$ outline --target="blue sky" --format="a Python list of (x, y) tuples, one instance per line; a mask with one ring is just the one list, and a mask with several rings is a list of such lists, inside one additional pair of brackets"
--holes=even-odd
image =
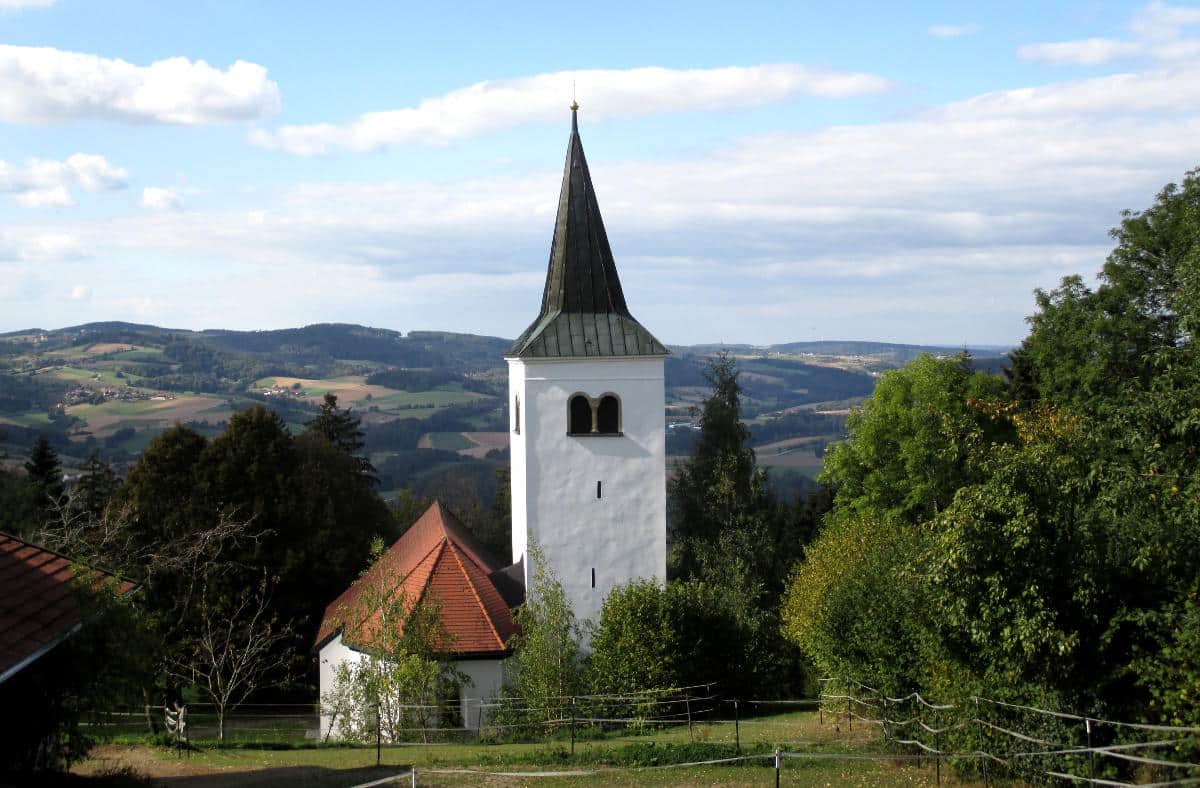
[(0, 0), (0, 331), (117, 319), (188, 328), (273, 328), (331, 321), (516, 336), (538, 310), (574, 84), (585, 147), (630, 307), (667, 343), (772, 342), (829, 338), (960, 344), (1012, 344), (1023, 336), (1034, 288), (1052, 288), (1064, 274), (1097, 272), (1122, 209), (1147, 207), (1160, 187), (1200, 164), (1200, 4), (1151, 3), (761, 3), (451, 4)]

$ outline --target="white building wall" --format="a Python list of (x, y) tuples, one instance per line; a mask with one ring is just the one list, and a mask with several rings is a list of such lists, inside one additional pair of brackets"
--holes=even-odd
[[(553, 568), (580, 620), (597, 620), (603, 600), (615, 585), (639, 578), (665, 579), (666, 564), (666, 513), (663, 357), (509, 360), (510, 400), (520, 395), (522, 419), (521, 434), (512, 436), (513, 559), (525, 558), (525, 577), (527, 589), (532, 568), (526, 554), (528, 540), (537, 544)], [(612, 392), (621, 400), (621, 436), (573, 436), (567, 435), (569, 398), (578, 392), (596, 398)], [(597, 482), (601, 483), (601, 497), (597, 498)]]
[[(455, 666), (467, 679), (460, 689), (459, 698), (460, 712), (464, 727), (470, 730), (478, 730), (480, 719), (480, 707), (496, 699), (503, 682), (503, 659), (464, 659), (455, 662)], [(364, 659), (365, 655), (344, 644), (340, 634), (329, 641), (319, 652), (319, 688), (322, 699), (333, 687), (339, 665)], [(337, 722), (323, 712), (320, 718), (319, 739), (338, 740), (339, 730), (330, 731), (330, 726)], [(489, 720), (485, 710), (484, 723)]]
[(460, 692), (461, 712), (464, 727), (470, 730), (479, 730), (481, 718), (485, 725), (491, 720), (492, 711), (488, 706), (493, 703), (498, 696), (503, 683), (503, 660), (497, 659), (477, 659), (456, 661), (456, 668), (470, 679), (470, 685), (464, 684)]
[(330, 715), (326, 714), (323, 699), (326, 694), (332, 690), (335, 682), (338, 668), (342, 663), (356, 662), (364, 658), (364, 655), (344, 644), (340, 633), (322, 647), (318, 655), (319, 669), (319, 698), (322, 699), (321, 708), (319, 739), (323, 740), (327, 737), (332, 740), (337, 739), (336, 731), (330, 733), (330, 726), (335, 722)]

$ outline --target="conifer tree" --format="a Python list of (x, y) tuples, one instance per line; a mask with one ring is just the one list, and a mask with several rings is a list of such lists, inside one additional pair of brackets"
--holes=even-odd
[(102, 514), (110, 499), (119, 487), (119, 481), (111, 467), (100, 459), (97, 453), (93, 452), (85, 464), (81, 476), (72, 493), (71, 504), (74, 509), (98, 517)]
[(39, 435), (32, 448), (30, 459), (25, 464), (29, 479), (36, 491), (40, 506), (47, 507), (51, 500), (56, 501), (60, 500), (64, 492), (63, 474), (58, 456), (45, 437)]
[(365, 447), (364, 434), (360, 427), (361, 420), (348, 409), (340, 409), (337, 404), (337, 396), (332, 393), (326, 392), (319, 415), (304, 424), (308, 432), (320, 435), (341, 452), (355, 457), (360, 470), (364, 475), (374, 478), (375, 469), (367, 458), (359, 456), (359, 452)]

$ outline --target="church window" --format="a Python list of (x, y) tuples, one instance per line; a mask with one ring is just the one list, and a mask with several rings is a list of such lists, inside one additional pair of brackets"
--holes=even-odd
[(591, 587), (594, 589), (596, 586), (596, 579), (595, 568), (591, 568)]
[(601, 397), (597, 410), (597, 432), (603, 434), (619, 434), (621, 430), (620, 419), (620, 401), (615, 395), (609, 394)]
[(596, 486), (596, 496), (599, 500), (602, 496), (602, 482), (598, 480)]
[(521, 415), (519, 394), (514, 399), (514, 431), (516, 434), (520, 434), (520, 421)]
[(568, 433), (574, 435), (585, 435), (593, 432), (593, 414), (591, 404), (588, 397), (582, 394), (577, 394), (570, 399), (569, 406), (569, 418)]

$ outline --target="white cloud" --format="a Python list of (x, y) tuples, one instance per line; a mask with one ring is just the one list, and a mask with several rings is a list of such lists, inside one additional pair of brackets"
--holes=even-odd
[(1090, 38), (1083, 40), (1022, 45), (1018, 49), (1018, 57), (1024, 60), (1044, 62), (1055, 65), (1081, 65), (1092, 66), (1139, 54), (1144, 50), (1140, 43), (1104, 38)]
[(628, 117), (666, 111), (705, 110), (761, 105), (800, 95), (837, 98), (885, 92), (891, 85), (884, 77), (786, 63), (746, 67), (682, 70), (652, 67), (623, 70), (594, 70), (548, 73), (525, 78), (482, 82), (422, 101), (414, 107), (365, 114), (350, 122), (284, 126), (272, 131), (257, 129), (250, 135), (253, 143), (302, 155), (320, 155), (335, 149), (367, 151), (403, 144), (441, 144), (522, 124), (561, 118), (570, 86), (574, 83), (580, 95), (584, 97), (589, 118)]
[[(718, 313), (744, 320), (726, 339), (769, 342), (801, 337), (814, 323), (831, 335), (920, 340), (1007, 341), (1020, 337), (1034, 286), (1054, 286), (1061, 275), (1099, 269), (1121, 208), (1146, 206), (1160, 186), (1200, 160), (1200, 115), (1186, 111), (1154, 119), (1134, 109), (1081, 119), (1069, 112), (983, 112), (956, 105), (910, 119), (749, 138), (676, 162), (590, 162), (604, 216), (634, 313), (669, 342), (711, 340)], [(560, 178), (557, 149), (546, 156), (556, 164), (522, 177), (495, 177), (453, 182), (312, 183), (283, 189), (247, 211), (156, 213), (69, 228), (84, 246), (106, 260), (132, 254), (171, 260), (172, 269), (136, 286), (162, 310), (145, 316), (184, 325), (228, 325), (215, 306), (233, 279), (242, 282), (228, 315), (245, 308), (263, 326), (336, 319), (395, 326), (395, 304), (404, 306), (405, 328), (430, 327), (515, 335), (536, 311)], [(1061, 106), (1075, 106), (1071, 91), (1093, 96), (1095, 85), (1069, 83), (1055, 88)], [(744, 307), (760, 303), (765, 292), (784, 318)], [(250, 310), (266, 294), (286, 307)]]
[(74, 301), (85, 301), (89, 299), (91, 295), (91, 289), (84, 285), (75, 285), (70, 292), (69, 298)]
[[(1112, 242), (1106, 234), (1124, 208), (1145, 208), (1166, 181), (1177, 180), (1200, 160), (1200, 79), (1195, 68), (1174, 67), (988, 94), (901, 119), (739, 139), (671, 161), (590, 161), (592, 174), (630, 306), (664, 341), (778, 341), (831, 336), (919, 341), (1006, 342), (1023, 336), (1033, 287), (1054, 287), (1063, 274), (1096, 272)], [(23, 269), (52, 276), (44, 303), (8, 299), (8, 326), (75, 323), (80, 313), (108, 319), (136, 306), (148, 321), (188, 326), (267, 327), (335, 320), (402, 328), (438, 328), (514, 336), (536, 313), (559, 187), (561, 150), (555, 149), (539, 172), (451, 181), (317, 182), (246, 195), (243, 209), (140, 212), (112, 220), (7, 228), (0, 247), (25, 258), (68, 259)], [(95, 290), (85, 307), (58, 319), (46, 318), (47, 305), (71, 282), (90, 282)], [(134, 291), (145, 303), (122, 302)], [(89, 274), (103, 262), (104, 279)], [(93, 259), (71, 262), (84, 249)]]
[(931, 26), (927, 30), (928, 35), (939, 38), (958, 37), (974, 34), (978, 32), (979, 28), (977, 24), (964, 24), (956, 25), (940, 24)]
[(79, 237), (70, 232), (34, 227), (0, 231), (0, 262), (53, 263), (82, 259), (85, 255), (84, 247)]
[(182, 196), (176, 189), (161, 187), (144, 187), (141, 201), (142, 206), (155, 210), (180, 210), (183, 206)]
[(1154, 111), (1174, 112), (1200, 103), (1200, 66), (1190, 65), (1139, 72), (1132, 72), (1033, 87), (993, 92), (950, 104), (938, 110), (936, 114), (968, 118), (1041, 115), (1046, 117), (1091, 114), (1124, 114)]
[(203, 124), (258, 120), (278, 113), (281, 102), (278, 86), (268, 78), (265, 67), (239, 60), (223, 71), (202, 61), (173, 56), (141, 67), (122, 60), (49, 48), (0, 45), (0, 119), (11, 123), (50, 124), (85, 119), (98, 119), (138, 123)]
[(26, 8), (43, 7), (48, 7), (55, 4), (58, 0), (0, 0), (0, 10), (7, 11), (18, 10)]
[(1182, 32), (1182, 28), (1200, 24), (1200, 8), (1196, 7), (1176, 6), (1157, 1), (1142, 8), (1131, 21), (1130, 27), (1139, 38), (1154, 41), (1168, 40), (1179, 36)]
[(67, 188), (61, 185), (47, 188), (36, 188), (16, 193), (14, 198), (18, 203), (27, 207), (37, 208), (44, 207), (67, 207), (74, 206), (76, 202)]
[(1120, 39), (1096, 37), (1078, 40), (1021, 45), (1016, 52), (1021, 59), (1057, 65), (1095, 66), (1121, 59), (1144, 57), (1159, 61), (1185, 64), (1200, 56), (1200, 39), (1185, 37), (1185, 28), (1200, 24), (1200, 8), (1167, 5), (1161, 2), (1154, 2), (1137, 10), (1128, 25), (1134, 36), (1129, 39)]
[(75, 205), (75, 201), (70, 189), (75, 186), (91, 192), (119, 190), (126, 187), (129, 175), (125, 169), (113, 166), (102, 156), (78, 153), (70, 156), (64, 161), (30, 159), (22, 166), (14, 166), (0, 160), (0, 193), (12, 194), (19, 203), (28, 207), (59, 207)]

